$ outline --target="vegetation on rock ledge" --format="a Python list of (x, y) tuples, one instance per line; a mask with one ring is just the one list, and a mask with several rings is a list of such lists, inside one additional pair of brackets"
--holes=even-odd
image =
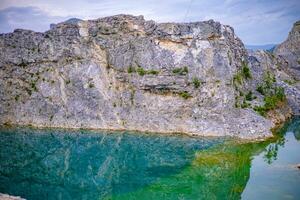
[(269, 72), (267, 72), (264, 76), (264, 80), (263, 84), (262, 84), (257, 87), (257, 91), (263, 95), (265, 96), (264, 99), (264, 105), (260, 106), (257, 106), (253, 109), (263, 116), (265, 116), (267, 112), (276, 108), (280, 106), (286, 99), (285, 92), (284, 94), (284, 89), (281, 87), (275, 86), (274, 84), (276, 81), (275, 77)]
[(137, 67), (137, 68), (130, 66), (129, 66), (127, 70), (128, 73), (137, 73), (141, 76), (143, 76), (147, 74), (150, 74), (155, 75), (159, 74), (159, 71), (151, 69), (152, 70), (146, 70), (140, 66)]
[(186, 66), (181, 68), (176, 68), (171, 71), (175, 74), (181, 75), (184, 75), (188, 74), (188, 69)]
[(180, 96), (185, 99), (191, 98), (192, 96), (186, 91), (182, 91), (184, 92), (180, 92), (179, 95)]

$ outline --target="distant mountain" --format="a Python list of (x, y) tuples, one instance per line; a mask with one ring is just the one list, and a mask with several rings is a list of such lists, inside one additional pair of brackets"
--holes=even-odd
[(272, 44), (258, 45), (246, 45), (248, 44), (245, 45), (246, 49), (253, 50), (269, 50), (267, 51), (271, 50), (271, 51), (275, 48), (276, 44)]

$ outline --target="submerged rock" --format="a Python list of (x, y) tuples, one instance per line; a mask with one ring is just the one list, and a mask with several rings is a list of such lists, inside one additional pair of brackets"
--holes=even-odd
[(0, 193), (0, 200), (25, 200), (25, 199), (18, 197), (5, 194)]
[(246, 96), (249, 92), (256, 93), (255, 88), (264, 81), (261, 74), (273, 68), (269, 66), (265, 69), (254, 56), (249, 55), (240, 39), (235, 34), (233, 28), (212, 20), (192, 23), (159, 23), (144, 20), (143, 16), (118, 15), (94, 20), (75, 20), (63, 22), (52, 26), (50, 30), (42, 33), (19, 29), (11, 33), (0, 35), (0, 124), (29, 124), (42, 127), (121, 129), (155, 132), (179, 132), (196, 135), (224, 136), (225, 135), (251, 139), (268, 137), (272, 135), (270, 130), (277, 123), (285, 120), (291, 113), (289, 107), (284, 102), (270, 114), (261, 117), (253, 108), (264, 103), (264, 97), (257, 94), (255, 100)]

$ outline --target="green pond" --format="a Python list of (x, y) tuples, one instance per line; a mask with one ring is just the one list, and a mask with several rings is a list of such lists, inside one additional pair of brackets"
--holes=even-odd
[(167, 135), (126, 132), (110, 132), (83, 130), (37, 129), (27, 127), (0, 127), (0, 192), (29, 199), (60, 199), (64, 200), (73, 199), (135, 199), (139, 200), (146, 199), (262, 199), (300, 199), (300, 171), (297, 167), (300, 162), (300, 118), (289, 121), (274, 138), (268, 141), (245, 144), (229, 138), (203, 138), (178, 135)]

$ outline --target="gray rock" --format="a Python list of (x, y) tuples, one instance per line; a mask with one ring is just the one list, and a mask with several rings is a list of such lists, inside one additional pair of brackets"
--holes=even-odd
[[(212, 20), (192, 23), (157, 23), (153, 21), (145, 21), (142, 16), (118, 15), (94, 20), (59, 23), (44, 33), (22, 30), (0, 35), (0, 124), (29, 124), (41, 127), (90, 128), (117, 130), (121, 129), (155, 132), (180, 132), (192, 135), (219, 136), (234, 136), (247, 139), (263, 138), (272, 136), (270, 129), (275, 126), (275, 122), (259, 115), (251, 108), (236, 108), (238, 91), (233, 82), (234, 76), (241, 71), (243, 62), (248, 62), (248, 54), (243, 44), (231, 27)], [(261, 63), (249, 62), (253, 75), (253, 80), (244, 80), (240, 90), (247, 91), (254, 88), (262, 81), (258, 73)], [(277, 115), (281, 116), (283, 121), (289, 116), (289, 112), (278, 111)], [(263, 102), (262, 97), (254, 101), (259, 105)], [(254, 55), (249, 60), (256, 59)]]
[(13, 196), (6, 194), (4, 194), (0, 193), (0, 200), (26, 200), (22, 198), (17, 196)]

